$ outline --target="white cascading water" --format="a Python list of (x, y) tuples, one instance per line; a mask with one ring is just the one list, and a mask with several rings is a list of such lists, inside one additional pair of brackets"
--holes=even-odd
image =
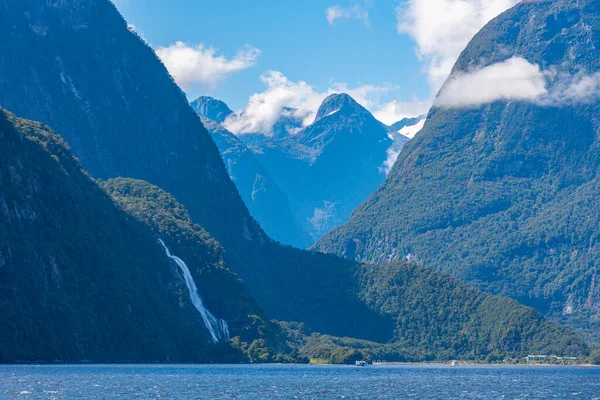
[(158, 240), (163, 247), (167, 256), (177, 264), (183, 274), (184, 279), (187, 286), (190, 298), (194, 306), (200, 314), (211, 336), (213, 343), (217, 343), (222, 340), (228, 340), (230, 337), (229, 329), (226, 321), (222, 319), (218, 320), (210, 311), (205, 308), (194, 280), (185, 262), (176, 256), (172, 255), (165, 243), (160, 239)]

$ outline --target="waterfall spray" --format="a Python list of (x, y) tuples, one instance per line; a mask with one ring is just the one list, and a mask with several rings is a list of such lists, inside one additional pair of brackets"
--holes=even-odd
[(230, 338), (229, 329), (226, 321), (222, 319), (218, 320), (210, 311), (205, 308), (194, 280), (185, 262), (176, 256), (172, 255), (170, 251), (162, 239), (158, 239), (164, 249), (167, 256), (177, 264), (183, 275), (189, 294), (191, 300), (194, 306), (200, 314), (207, 329), (211, 336), (213, 343), (217, 343), (222, 340), (227, 340)]

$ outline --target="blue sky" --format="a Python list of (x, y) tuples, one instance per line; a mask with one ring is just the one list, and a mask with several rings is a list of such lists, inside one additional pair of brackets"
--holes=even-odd
[[(158, 52), (190, 99), (205, 94), (224, 100), (236, 111), (247, 107), (252, 94), (264, 94), (259, 100), (267, 103), (277, 96), (284, 97), (276, 104), (287, 101), (294, 93), (299, 92), (297, 103), (308, 103), (312, 113), (323, 95), (337, 91), (348, 91), (378, 116), (391, 122), (395, 118), (424, 111), (462, 49), (485, 22), (513, 4), (516, 0), (311, 0), (296, 1), (238, 0), (218, 1), (196, 0), (115, 0), (116, 4), (127, 20)], [(177, 49), (173, 50), (176, 42), (182, 42)], [(193, 68), (188, 64), (195, 59)]]

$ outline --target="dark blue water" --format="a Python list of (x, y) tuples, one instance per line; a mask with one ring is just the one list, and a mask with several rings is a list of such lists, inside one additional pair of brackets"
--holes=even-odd
[(185, 366), (181, 365), (167, 366), (114, 365), (106, 366), (88, 365), (84, 366), (0, 366), (0, 398), (7, 399), (577, 399), (600, 400), (600, 369), (580, 367), (479, 367), (413, 366), (350, 367), (332, 366)]

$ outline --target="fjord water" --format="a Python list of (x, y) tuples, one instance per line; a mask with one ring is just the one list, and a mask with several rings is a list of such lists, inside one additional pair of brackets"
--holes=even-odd
[(466, 366), (457, 367), (421, 365), (369, 367), (277, 365), (93, 365), (6, 365), (0, 367), (0, 398), (13, 399), (135, 399), (152, 398), (200, 399), (431, 399), (575, 399), (600, 400), (600, 368), (572, 367), (512, 367)]

